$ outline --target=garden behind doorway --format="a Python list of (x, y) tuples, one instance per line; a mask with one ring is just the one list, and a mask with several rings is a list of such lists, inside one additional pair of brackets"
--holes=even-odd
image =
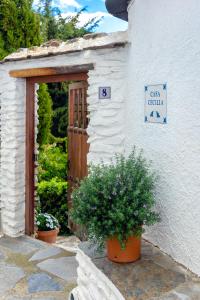
[[(71, 207), (71, 200), (70, 195), (73, 187), (77, 181), (87, 175), (87, 155), (89, 148), (87, 141), (87, 133), (86, 131), (88, 123), (87, 114), (87, 77), (88, 79), (87, 71), (76, 73), (59, 74), (59, 69), (59, 68), (45, 68), (41, 69), (33, 69), (33, 71), (28, 70), (16, 71), (13, 77), (22, 77), (22, 72), (24, 77), (26, 77), (26, 169), (25, 176), (26, 183), (25, 190), (26, 194), (25, 207), (25, 231), (28, 236), (34, 233), (34, 219), (35, 209), (34, 205), (35, 193), (35, 163), (36, 159), (35, 152), (35, 86), (36, 84), (69, 81), (75, 82), (69, 86), (69, 105), (68, 109), (69, 113), (69, 122), (68, 133), (66, 132), (68, 136), (68, 158), (69, 162), (68, 179), (68, 207)], [(60, 71), (63, 73), (63, 66)], [(55, 75), (51, 75), (53, 71), (53, 74), (58, 73)], [(72, 227), (72, 223), (68, 225)], [(36, 76), (31, 76), (33, 74)]]

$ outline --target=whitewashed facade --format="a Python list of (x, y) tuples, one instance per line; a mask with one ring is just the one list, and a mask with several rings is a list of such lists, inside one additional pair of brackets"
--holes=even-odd
[[(154, 226), (145, 237), (179, 262), (200, 276), (200, 204), (199, 200), (200, 190), (200, 78), (200, 36), (199, 32), (200, 24), (200, 2), (196, 0), (185, 1), (177, 0), (135, 0), (130, 3), (128, 8), (129, 20), (129, 40), (131, 44), (128, 62), (128, 89), (126, 101), (126, 138), (125, 147), (128, 152), (133, 144), (144, 149), (145, 156), (152, 161), (155, 169), (160, 177), (157, 186), (158, 209), (161, 214), (162, 222)], [(167, 84), (167, 124), (144, 123), (144, 86), (153, 84)]]
[[(97, 162), (102, 158), (107, 161), (115, 152), (124, 152), (129, 153), (133, 146), (144, 149), (145, 156), (152, 161), (154, 168), (160, 176), (157, 187), (157, 207), (161, 215), (162, 221), (147, 231), (145, 238), (157, 245), (165, 252), (200, 276), (200, 204), (199, 200), (200, 188), (200, 43), (200, 2), (196, 0), (185, 1), (177, 0), (136, 0), (130, 2), (128, 8), (129, 20), (128, 39), (125, 33), (119, 33), (100, 38), (95, 41), (87, 41), (99, 45), (117, 41), (127, 42), (126, 45), (107, 49), (100, 48), (89, 50), (82, 48), (82, 51), (32, 59), (6, 62), (0, 65), (0, 95), (2, 106), (2, 138), (1, 161), (1, 186), (2, 228), (4, 233), (14, 237), (24, 233), (24, 196), (25, 174), (24, 164), (25, 158), (25, 79), (13, 79), (8, 75), (9, 70), (39, 67), (67, 66), (90, 63), (94, 64), (94, 70), (89, 70), (89, 80), (88, 99), (90, 115), (90, 122), (88, 130), (90, 147), (88, 162)], [(167, 91), (167, 109), (166, 113), (167, 123), (157, 123), (145, 122), (145, 87), (158, 84), (166, 85)], [(98, 100), (98, 90), (99, 86), (111, 86), (111, 100)]]
[[(90, 123), (88, 129), (90, 147), (90, 151), (88, 155), (88, 163), (92, 162), (99, 162), (102, 157), (105, 161), (112, 157), (113, 153), (123, 151), (125, 139), (124, 124), (125, 95), (124, 91), (125, 85), (127, 48), (125, 46), (127, 42), (127, 34), (123, 32), (102, 37), (98, 37), (93, 41), (80, 39), (72, 45), (73, 49), (71, 53), (42, 58), (26, 59), (5, 62), (0, 65), (0, 98), (2, 105), (2, 137), (1, 160), (1, 200), (2, 212), (1, 216), (2, 220), (1, 224), (3, 233), (14, 237), (24, 234), (25, 224), (25, 117), (26, 83), (25, 79), (17, 79), (9, 77), (9, 71), (13, 70), (34, 68), (81, 65), (88, 64), (94, 64), (94, 69), (89, 71), (88, 85), (89, 84), (87, 101), (89, 105)], [(106, 86), (109, 84), (112, 90), (112, 100), (99, 100), (98, 93), (99, 86)], [(84, 50), (84, 47), (95, 46), (95, 50)], [(114, 42), (119, 42), (120, 45), (109, 47)], [(18, 60), (20, 53), (16, 53)], [(9, 57), (14, 58), (15, 54)]]

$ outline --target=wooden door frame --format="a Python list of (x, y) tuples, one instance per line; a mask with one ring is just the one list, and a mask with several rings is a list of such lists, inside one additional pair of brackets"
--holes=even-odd
[[(35, 159), (35, 98), (35, 83), (46, 83), (68, 81), (88, 81), (88, 72), (76, 73), (72, 73), (52, 75), (42, 75), (45, 73), (40, 71), (42, 69), (37, 69), (41, 72), (34, 72), (34, 77), (24, 76), (25, 74), (29, 75), (31, 71), (27, 72), (24, 72), (23, 75), (26, 79), (26, 136), (25, 167), (25, 232), (28, 236), (34, 233), (34, 200), (35, 186), (34, 173), (35, 165), (34, 167)], [(22, 69), (18, 74), (15, 70), (15, 76), (13, 74), (9, 74), (13, 77), (21, 77)]]

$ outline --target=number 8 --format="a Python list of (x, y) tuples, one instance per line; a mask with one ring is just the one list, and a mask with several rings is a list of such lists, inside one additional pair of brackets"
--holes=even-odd
[(107, 91), (108, 90), (104, 89), (102, 91), (102, 96), (105, 97), (107, 96)]

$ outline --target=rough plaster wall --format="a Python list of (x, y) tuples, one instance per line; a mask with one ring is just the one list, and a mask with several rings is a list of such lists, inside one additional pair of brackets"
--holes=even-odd
[[(129, 38), (132, 43), (129, 61), (129, 95), (126, 108), (126, 142), (127, 150), (130, 151), (130, 146), (135, 145), (144, 149), (146, 157), (153, 161), (153, 165), (160, 177), (157, 187), (158, 208), (161, 214), (162, 222), (151, 229), (145, 237), (169, 254), (176, 260), (186, 266), (200, 276), (200, 203), (199, 199), (200, 189), (200, 80), (200, 36), (199, 32), (200, 24), (200, 2), (196, 0), (185, 1), (179, 0), (136, 0), (129, 8)], [(168, 91), (168, 125), (144, 123), (144, 85), (156, 83), (167, 83)]]
[[(114, 153), (124, 152), (124, 141), (125, 137), (124, 126), (124, 108), (125, 96), (124, 96), (126, 84), (126, 63), (127, 49), (116, 49), (114, 53), (106, 57), (104, 52), (99, 53), (98, 58), (96, 61), (96, 65), (95, 70), (89, 72), (89, 81), (88, 97), (90, 120), (88, 130), (90, 149), (88, 157), (88, 163), (99, 163), (102, 158), (105, 162), (110, 160)], [(111, 100), (98, 100), (98, 91), (99, 86), (111, 86)]]
[(74, 300), (95, 300), (99, 299), (106, 300), (125, 300), (121, 293), (102, 271), (97, 268), (93, 262), (90, 257), (88, 257), (83, 251), (79, 250), (77, 252), (76, 259), (78, 263), (78, 267), (77, 271), (78, 275), (77, 282), (78, 286), (74, 289), (72, 291), (69, 297), (70, 300), (72, 294)]
[(12, 79), (8, 77), (7, 72), (1, 68), (0, 73), (0, 89), (2, 125), (2, 138), (1, 161), (1, 195), (2, 217), (2, 229), (3, 233), (13, 236), (19, 235), (24, 229), (24, 198), (25, 174), (24, 170), (25, 164), (24, 165), (25, 157), (25, 81), (22, 79)]
[[(95, 69), (89, 72), (88, 102), (89, 104), (90, 124), (88, 130), (89, 135), (90, 151), (88, 158), (88, 163), (97, 163), (102, 159), (106, 160), (113, 156), (114, 152), (120, 152), (124, 150), (124, 103), (125, 71), (127, 52), (127, 48), (117, 48), (113, 49), (104, 49), (51, 57), (10, 63), (4, 65), (0, 65), (0, 88), (2, 91), (1, 99), (2, 103), (2, 117), (5, 121), (2, 131), (2, 175), (1, 177), (2, 187), (3, 221), (3, 232), (11, 236), (16, 236), (22, 234), (24, 230), (25, 176), (25, 80), (19, 79), (13, 79), (8, 77), (9, 70), (40, 67), (62, 66), (66, 66), (90, 63), (94, 63)], [(98, 86), (111, 86), (112, 92), (112, 100), (98, 101)]]

